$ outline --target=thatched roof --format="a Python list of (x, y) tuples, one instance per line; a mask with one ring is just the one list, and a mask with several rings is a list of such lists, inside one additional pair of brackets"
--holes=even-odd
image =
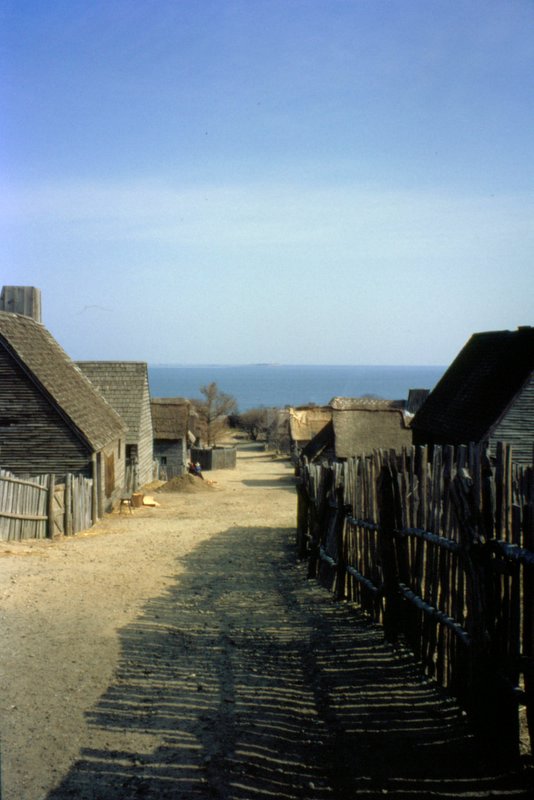
[(411, 445), (412, 436), (408, 421), (404, 411), (405, 401), (397, 400), (390, 401), (365, 398), (334, 398), (331, 402), (332, 414), (333, 444), (336, 458), (345, 458), (372, 453), (376, 449), (391, 449), (400, 450), (404, 447)]
[(124, 423), (118, 415), (60, 346), (44, 326), (29, 317), (0, 311), (0, 342), (74, 430), (78, 432), (93, 450), (99, 451), (107, 444), (124, 434)]
[(289, 409), (289, 422), (290, 436), (293, 441), (298, 444), (309, 441), (329, 423), (332, 417), (332, 411), (329, 407), (310, 406), (312, 407), (298, 407)]
[(387, 400), (369, 397), (360, 397), (356, 398), (342, 397), (335, 397), (330, 402), (330, 409), (338, 411), (357, 411), (355, 410), (377, 411), (392, 410), (403, 411), (405, 407), (405, 401), (401, 400)]
[(77, 365), (126, 423), (131, 439), (139, 436), (142, 417), (143, 405), (149, 402), (147, 364), (143, 362), (94, 361), (78, 361)]
[(173, 398), (151, 398), (151, 405), (154, 435), (154, 439), (160, 439), (173, 440), (182, 439), (187, 437), (189, 420), (191, 413), (191, 404), (187, 399), (179, 397)]
[(534, 373), (534, 328), (526, 327), (513, 331), (502, 331), (478, 333), (473, 335), (447, 370), (414, 418), (412, 425), (418, 436), (427, 437), (429, 442), (457, 444), (483, 441), (510, 406)]

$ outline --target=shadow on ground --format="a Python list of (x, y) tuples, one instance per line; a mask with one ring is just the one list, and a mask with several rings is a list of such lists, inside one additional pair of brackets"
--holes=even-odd
[(295, 488), (295, 480), (294, 476), (291, 475), (287, 476), (283, 476), (270, 479), (243, 479), (242, 483), (247, 486), (253, 488), (262, 488), (285, 489), (290, 490), (294, 492)]
[(486, 764), (458, 709), (421, 679), (410, 657), (385, 645), (380, 630), (346, 605), (336, 604), (324, 590), (306, 580), (303, 569), (294, 565), (293, 530), (234, 528), (201, 545), (184, 560), (186, 571), (168, 591), (149, 602), (140, 617), (121, 631), (121, 658), (114, 681), (89, 716), (89, 742), (59, 787), (49, 794), (49, 800), (123, 800), (131, 798), (219, 798), (226, 800), (329, 798), (344, 800), (358, 796), (374, 800), (387, 794), (404, 798), (530, 797), (524, 774), (499, 773), (498, 768)]

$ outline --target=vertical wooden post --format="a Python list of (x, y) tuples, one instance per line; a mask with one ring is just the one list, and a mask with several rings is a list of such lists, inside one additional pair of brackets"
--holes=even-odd
[(481, 511), (483, 527), (483, 532), (486, 540), (494, 538), (494, 527), (496, 514), (495, 509), (496, 500), (495, 497), (493, 471), (489, 454), (489, 448), (486, 442), (480, 449), (480, 456), (481, 464), (480, 468), (481, 478)]
[(313, 578), (318, 577), (320, 554), (319, 556), (320, 547), (325, 531), (328, 514), (328, 499), (330, 487), (332, 483), (332, 470), (327, 467), (323, 467), (321, 473), (322, 477), (316, 489), (316, 495), (315, 500), (312, 504), (310, 555), (309, 560), (308, 577)]
[(336, 491), (338, 510), (336, 521), (335, 536), (337, 559), (336, 575), (335, 579), (336, 587), (336, 597), (341, 600), (346, 598), (346, 583), (347, 577), (346, 566), (345, 521), (351, 510), (344, 502), (344, 487)]
[(308, 511), (309, 498), (303, 475), (298, 473), (296, 479), (297, 503), (297, 527), (296, 536), (297, 558), (304, 559), (308, 549), (307, 545), (308, 523), (309, 512)]
[(319, 546), (318, 542), (320, 523), (318, 519), (319, 515), (316, 501), (313, 501), (310, 505), (309, 523), (310, 522), (308, 558), (308, 577), (313, 578), (317, 577), (319, 553)]
[(393, 643), (397, 641), (400, 625), (400, 614), (398, 584), (398, 578), (395, 554), (395, 532), (397, 516), (395, 506), (395, 493), (394, 480), (390, 466), (384, 465), (381, 469), (377, 482), (380, 527), (378, 544), (382, 565), (384, 584), (384, 632), (386, 640)]
[[(523, 571), (523, 653), (525, 662), (524, 671), (524, 680), (526, 700), (527, 723), (530, 737), (531, 749), (534, 749), (534, 568), (524, 566)], [(531, 501), (529, 504), (524, 506), (523, 539), (524, 547), (534, 552), (534, 507)]]
[(64, 532), (66, 536), (71, 536), (73, 532), (72, 517), (72, 474), (67, 474), (65, 478), (65, 519)]
[(507, 542), (513, 542), (512, 529), (512, 494), (513, 476), (512, 449), (510, 445), (506, 445), (504, 449), (504, 467), (503, 506), (504, 528), (504, 537)]
[(505, 539), (505, 501), (504, 497), (505, 481), (505, 450), (503, 442), (497, 442), (496, 449), (495, 486), (496, 493), (495, 530), (495, 537), (498, 539)]
[(468, 683), (466, 695), (470, 703), (469, 710), (480, 736), (495, 757), (515, 758), (518, 754), (519, 739), (517, 702), (502, 684), (491, 649), (490, 633), (487, 623), (487, 570), (480, 554), (479, 509), (473, 509), (470, 482), (459, 473), (451, 485), (451, 496), (458, 519), (467, 583), (466, 599), (467, 613), (467, 628), (471, 638)]
[(417, 528), (427, 529), (427, 491), (428, 469), (428, 450), (427, 446), (419, 446), (418, 451), (418, 479), (419, 501), (417, 517)]
[(55, 481), (55, 475), (50, 473), (48, 484), (47, 513), (48, 517), (47, 530), (47, 538), (53, 539), (54, 534), (54, 503)]
[(99, 519), (103, 517), (105, 512), (105, 485), (106, 483), (105, 456), (102, 450), (96, 454), (96, 474), (97, 478), (96, 483), (97, 505), (97, 515)]
[(92, 488), (91, 509), (91, 520), (93, 525), (97, 522), (98, 518), (98, 481), (97, 458), (96, 453), (93, 453), (91, 460), (92, 482), (93, 482)]

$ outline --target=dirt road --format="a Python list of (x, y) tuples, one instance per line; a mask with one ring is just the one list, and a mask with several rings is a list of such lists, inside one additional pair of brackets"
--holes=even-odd
[(236, 470), (208, 474), (215, 486), (194, 484), (195, 491), (153, 494), (161, 506), (108, 516), (90, 533), (64, 541), (4, 544), (0, 551), (0, 696), (3, 800), (105, 800), (217, 798), (225, 800), (380, 797), (529, 797), (528, 775), (485, 764), (458, 709), (420, 679), (408, 655), (385, 646), (381, 632), (307, 579), (294, 557), (295, 498), (291, 466), (257, 450), (243, 450)]

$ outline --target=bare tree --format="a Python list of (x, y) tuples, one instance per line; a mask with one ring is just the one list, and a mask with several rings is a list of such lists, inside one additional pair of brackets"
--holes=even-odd
[(251, 439), (255, 441), (260, 438), (265, 438), (269, 430), (270, 416), (270, 409), (260, 407), (251, 409), (239, 414), (235, 418), (235, 425), (247, 433)]
[(237, 412), (237, 404), (236, 400), (233, 396), (219, 390), (216, 382), (211, 382), (210, 384), (200, 387), (200, 392), (204, 399), (196, 402), (195, 405), (197, 411), (205, 423), (207, 431), (207, 445), (212, 446), (218, 442), (226, 427), (226, 422), (228, 416)]

